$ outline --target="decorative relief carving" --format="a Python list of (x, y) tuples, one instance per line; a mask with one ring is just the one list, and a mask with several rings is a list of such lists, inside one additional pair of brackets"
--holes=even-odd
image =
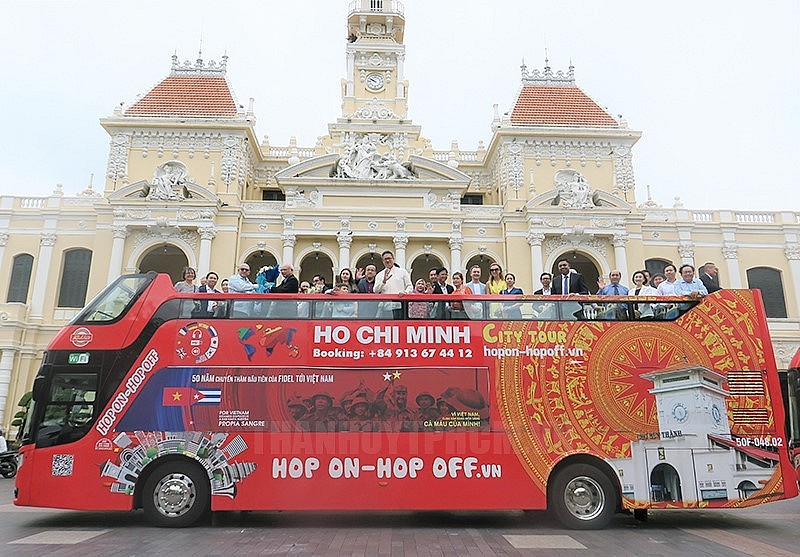
[(400, 163), (392, 151), (383, 156), (378, 152), (375, 141), (368, 135), (364, 135), (356, 142), (346, 145), (344, 151), (337, 164), (336, 177), (343, 178), (379, 180), (411, 180), (416, 178), (411, 169), (410, 163)]
[(424, 229), (429, 232), (433, 230), (434, 227), (432, 223), (430, 222), (426, 222), (424, 226)]
[(40, 247), (51, 247), (55, 245), (57, 239), (57, 235), (55, 233), (47, 232), (41, 234), (40, 239)]
[(135, 231), (131, 235), (133, 245), (135, 250), (143, 245), (159, 243), (169, 243), (175, 240), (180, 240), (184, 242), (196, 251), (199, 245), (199, 241), (198, 234), (193, 231), (182, 230), (177, 227), (171, 227), (162, 222), (159, 226), (148, 227), (148, 229)]
[(394, 246), (396, 250), (405, 249), (407, 246), (409, 239), (407, 235), (403, 234), (399, 234), (395, 236), (394, 235), (393, 240)]
[(543, 159), (547, 159), (554, 166), (559, 158), (567, 161), (576, 160), (580, 161), (581, 166), (585, 166), (589, 160), (593, 160), (596, 167), (600, 167), (603, 160), (609, 158), (613, 147), (610, 142), (596, 141), (583, 141), (575, 140), (571, 141), (537, 140), (525, 140), (523, 154), (533, 158), (536, 165), (541, 166)]
[(561, 216), (562, 217), (546, 217), (542, 219), (542, 223), (547, 226), (552, 228), (556, 228), (561, 227), (565, 225), (566, 221), (565, 217)]
[(474, 206), (466, 206), (461, 206), (461, 211), (466, 218), (500, 218), (502, 215), (502, 207)]
[(0, 232), (0, 247), (4, 247), (7, 245), (9, 238), (9, 234), (5, 232)]
[(588, 183), (581, 173), (572, 169), (563, 169), (556, 172), (554, 179), (555, 186), (559, 193), (555, 198), (552, 203), (570, 209), (584, 209), (591, 208), (598, 204), (597, 199), (597, 193), (591, 190)]
[(694, 244), (690, 242), (683, 242), (678, 245), (679, 256), (683, 259), (694, 259)]
[(214, 216), (212, 211), (208, 210), (184, 209), (179, 209), (176, 213), (176, 218), (179, 220), (193, 220), (210, 219)]
[(373, 98), (360, 106), (356, 111), (349, 115), (343, 116), (346, 118), (355, 119), (378, 120), (399, 120), (403, 118), (392, 111), (392, 109), (376, 98)]
[(337, 242), (340, 248), (350, 248), (352, 244), (353, 239), (352, 235), (352, 231), (348, 230), (341, 230), (337, 232)]
[(222, 180), (228, 187), (234, 181), (240, 179), (240, 162), (243, 158), (241, 151), (242, 138), (234, 136), (229, 136), (224, 139), (224, 146), (220, 170)]
[(130, 135), (124, 134), (116, 134), (111, 140), (106, 176), (115, 184), (120, 181), (124, 182), (127, 178), (128, 159)]
[(542, 246), (545, 239), (545, 234), (541, 232), (529, 231), (526, 235), (526, 239), (531, 246)]
[(118, 239), (125, 239), (131, 234), (126, 225), (113, 225), (112, 230), (113, 238)]
[(320, 229), (321, 227), (321, 221), (318, 219), (316, 219), (312, 221), (312, 228), (316, 230)]
[(778, 369), (787, 369), (789, 366), (793, 357), (800, 348), (800, 344), (796, 343), (778, 342), (774, 342), (773, 345)]
[(723, 257), (726, 259), (738, 259), (738, 245), (731, 243), (725, 243), (722, 248)]
[(292, 233), (288, 233), (284, 232), (282, 235), (282, 243), (284, 248), (293, 248), (296, 243), (296, 236)]
[(246, 214), (267, 213), (277, 213), (282, 211), (284, 206), (284, 202), (276, 201), (261, 201), (259, 202), (250, 202), (242, 203), (242, 209)]
[(514, 141), (506, 147), (505, 151), (501, 156), (501, 184), (504, 189), (510, 189), (516, 193), (522, 188), (524, 181), (523, 174), (522, 145)]
[(543, 248), (547, 257), (557, 251), (578, 250), (588, 248), (592, 249), (599, 253), (604, 257), (607, 255), (607, 244), (599, 239), (592, 236), (579, 234), (567, 234), (557, 237), (547, 237), (543, 243)]
[(463, 245), (463, 239), (460, 235), (455, 237), (455, 235), (450, 237), (448, 242), (451, 250), (460, 250)]
[(213, 226), (204, 226), (198, 228), (198, 233), (202, 241), (203, 240), (213, 240), (217, 233), (217, 229)]
[(375, 230), (379, 227), (378, 226), (377, 222), (373, 221), (370, 221), (368, 224), (368, 228), (371, 230)]
[(625, 223), (624, 219), (620, 218), (612, 217), (593, 217), (589, 219), (590, 227), (595, 228), (614, 228), (618, 229), (624, 227)]
[(796, 243), (787, 243), (785, 247), (785, 255), (788, 260), (800, 260), (800, 244)]
[(172, 160), (162, 164), (157, 167), (154, 173), (152, 184), (146, 184), (142, 190), (142, 196), (151, 201), (182, 201), (191, 197), (187, 187), (188, 181), (188, 171), (185, 164), (179, 161)]
[(612, 244), (614, 248), (624, 248), (628, 241), (628, 233), (615, 233), (612, 238)]
[(620, 146), (614, 152), (614, 160), (615, 164), (614, 173), (614, 177), (615, 189), (622, 193), (624, 198), (628, 192), (635, 190), (635, 183), (631, 150), (626, 146)]

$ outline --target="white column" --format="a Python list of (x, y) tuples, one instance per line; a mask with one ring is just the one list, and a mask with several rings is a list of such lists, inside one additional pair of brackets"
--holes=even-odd
[(396, 261), (399, 266), (405, 269), (406, 267), (406, 247), (408, 243), (408, 236), (404, 234), (394, 236), (393, 240), (395, 251), (394, 255)]
[(466, 275), (462, 266), (462, 257), (461, 250), (463, 243), (463, 238), (459, 236), (453, 236), (449, 239), (450, 255), (450, 275), (457, 271), (462, 272), (462, 274)]
[[(785, 244), (785, 254), (789, 264), (792, 285), (794, 290), (795, 301), (800, 298), (800, 244), (793, 242)], [(789, 316), (791, 317), (792, 312), (789, 312)]]
[(113, 240), (107, 278), (107, 284), (109, 284), (121, 275), (124, 251), (125, 241), (129, 234), (129, 232), (126, 225), (112, 225)]
[(337, 234), (337, 240), (339, 247), (339, 269), (350, 268), (350, 250), (353, 238), (352, 237), (352, 231), (348, 230), (340, 230)]
[(543, 252), (542, 247), (545, 237), (544, 233), (529, 230), (526, 236), (526, 238), (530, 246), (531, 262), (531, 288), (530, 292), (537, 290), (537, 281), (543, 272), (551, 272), (548, 270), (544, 269)]
[(48, 288), (53, 286), (49, 282), (53, 251), (53, 247), (56, 241), (56, 234), (51, 232), (42, 233), (40, 240), (40, 246), (38, 254), (36, 273), (34, 280), (34, 287), (31, 300), (30, 318), (34, 320), (39, 320), (43, 319), (44, 304)]
[(290, 234), (284, 233), (282, 237), (283, 246), (282, 261), (278, 262), (281, 264), (286, 263), (294, 264), (293, 260), (294, 258), (294, 247), (296, 243), (296, 237), (294, 234)]
[(627, 258), (625, 246), (626, 246), (628, 239), (627, 234), (623, 233), (613, 235), (612, 244), (614, 248), (615, 256), (615, 261), (617, 269), (621, 272), (622, 280), (622, 284), (629, 284), (631, 280), (628, 270)]
[(724, 244), (722, 250), (726, 263), (730, 289), (731, 288), (743, 288), (741, 273), (738, 257), (738, 247), (734, 244)]
[(211, 248), (211, 243), (217, 232), (215, 226), (204, 226), (197, 229), (200, 237), (200, 243), (198, 259), (198, 277), (205, 277), (210, 270)]
[[(2, 266), (5, 249), (9, 238), (9, 234), (4, 232), (0, 232), (0, 266)], [(9, 270), (11, 267), (9, 264)]]
[[(7, 401), (11, 377), (15, 355), (15, 350), (8, 348), (2, 349), (2, 356), (0, 356), (0, 420), (2, 420), (7, 405)], [(6, 436), (8, 439), (8, 434), (6, 431)]]

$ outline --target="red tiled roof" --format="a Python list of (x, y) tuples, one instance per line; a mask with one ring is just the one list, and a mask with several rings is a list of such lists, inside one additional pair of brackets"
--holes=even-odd
[(196, 75), (188, 76), (171, 75), (167, 77), (123, 113), (127, 116), (173, 117), (235, 117), (237, 113), (236, 104), (225, 77)]
[(616, 128), (620, 125), (615, 119), (599, 106), (578, 87), (572, 86), (523, 85), (512, 112), (511, 117), (511, 125), (545, 126), (610, 127)]

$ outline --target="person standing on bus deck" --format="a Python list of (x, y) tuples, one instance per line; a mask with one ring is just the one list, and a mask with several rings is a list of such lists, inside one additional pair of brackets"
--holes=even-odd
[(280, 284), (277, 285), (270, 288), (270, 293), (299, 293), (299, 281), (293, 274), (293, 267), (290, 263), (285, 263), (280, 266), (279, 271), (283, 279)]
[(606, 284), (599, 280), (598, 282), (599, 290), (597, 291), (597, 295), (627, 295), (629, 291), (628, 287), (620, 284), (621, 276), (621, 272), (618, 270), (612, 270), (609, 274), (610, 284)]
[(191, 267), (183, 267), (182, 274), (182, 280), (175, 283), (174, 287), (177, 292), (197, 292), (198, 288), (193, 282), (196, 276), (196, 271)]
[(496, 295), (501, 293), (507, 286), (503, 277), (501, 266), (497, 263), (490, 263), (490, 276), (486, 284), (487, 293)]
[[(408, 272), (396, 265), (393, 253), (387, 250), (382, 253), (382, 260), (384, 265), (384, 269), (377, 273), (373, 293), (380, 294), (399, 294), (412, 292), (414, 287)], [(398, 319), (403, 319), (401, 302), (387, 302), (383, 304), (383, 309), (387, 311), (391, 310), (393, 318)]]
[(671, 264), (667, 264), (664, 269), (665, 280), (659, 283), (657, 287), (658, 295), (663, 296), (671, 296), (675, 295), (675, 286), (677, 282), (677, 269), (675, 265)]
[[(216, 289), (215, 287), (218, 281), (218, 274), (212, 271), (205, 276), (205, 283), (200, 286), (197, 291), (199, 293), (222, 293), (221, 291)], [(216, 299), (211, 301), (205, 302), (205, 309), (204, 307), (205, 316), (210, 316), (214, 315), (217, 304)]]
[(708, 262), (704, 264), (702, 272), (700, 274), (699, 278), (706, 288), (709, 294), (722, 289), (719, 285), (718, 268), (713, 262)]
[(482, 295), (487, 293), (487, 289), (485, 284), (480, 281), (482, 272), (479, 265), (475, 264), (470, 269), (470, 273), (471, 281), (466, 285), (473, 294), (478, 294)]
[(558, 263), (559, 276), (555, 277), (552, 285), (553, 294), (563, 295), (570, 294), (578, 294), (589, 295), (589, 289), (582, 274), (575, 272), (571, 272), (570, 264), (566, 259), (562, 259)]
[(540, 276), (540, 281), (542, 285), (542, 288), (534, 292), (535, 295), (553, 295), (552, 286), (552, 275), (547, 272), (543, 272)]
[(700, 280), (694, 277), (695, 268), (690, 264), (684, 264), (679, 269), (681, 277), (675, 284), (675, 295), (682, 296), (689, 296), (693, 298), (700, 298), (708, 294), (708, 290)]
[(228, 280), (228, 284), (229, 292), (234, 293), (253, 293), (257, 290), (257, 285), (249, 281), (250, 268), (247, 263), (240, 263), (237, 267), (237, 273), (231, 276)]
[(377, 273), (377, 267), (371, 263), (365, 266), (364, 271), (364, 277), (359, 280), (357, 284), (357, 292), (362, 293), (374, 293), (375, 280)]
[(454, 286), (447, 284), (448, 272), (446, 268), (442, 267), (437, 270), (436, 280), (433, 284), (433, 294), (452, 294), (454, 290)]

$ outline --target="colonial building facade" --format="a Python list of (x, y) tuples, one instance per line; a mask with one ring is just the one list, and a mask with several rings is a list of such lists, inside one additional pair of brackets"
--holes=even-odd
[(341, 115), (312, 146), (274, 146), (256, 136), (254, 111), (239, 104), (227, 80), (226, 56), (220, 62), (181, 62), (173, 55), (171, 72), (149, 92), (100, 121), (111, 138), (103, 193), (90, 189), (68, 196), (59, 185), (49, 197), (0, 196), (0, 378), (0, 426), (7, 427), (17, 409), (16, 402), (30, 388), (48, 341), (87, 301), (121, 273), (154, 270), (170, 273), (177, 282), (183, 265), (195, 267), (200, 277), (212, 269), (222, 277), (233, 274), (237, 261), (246, 261), (254, 268), (279, 261), (293, 263), (304, 280), (320, 272), (330, 281), (339, 270), (379, 262), (380, 252), (389, 248), (416, 279), (435, 266), (462, 271), (477, 263), (486, 272), (492, 261), (513, 272), (526, 293), (539, 288), (538, 275), (566, 256), (591, 282), (618, 268), (626, 278), (639, 269), (661, 270), (665, 264), (717, 262), (723, 288), (760, 287), (765, 295), (778, 365), (784, 369), (800, 342), (800, 211), (687, 210), (678, 199), (672, 208), (635, 198), (633, 149), (641, 134), (605, 111), (577, 86), (573, 68), (563, 71), (522, 69), (517, 100), (507, 113), (496, 110), (491, 135), (473, 151), (461, 150), (456, 141), (447, 149), (436, 151), (408, 115), (408, 80), (405, 73), (404, 16), (402, 4), (387, 0), (356, 0), (349, 3)]

